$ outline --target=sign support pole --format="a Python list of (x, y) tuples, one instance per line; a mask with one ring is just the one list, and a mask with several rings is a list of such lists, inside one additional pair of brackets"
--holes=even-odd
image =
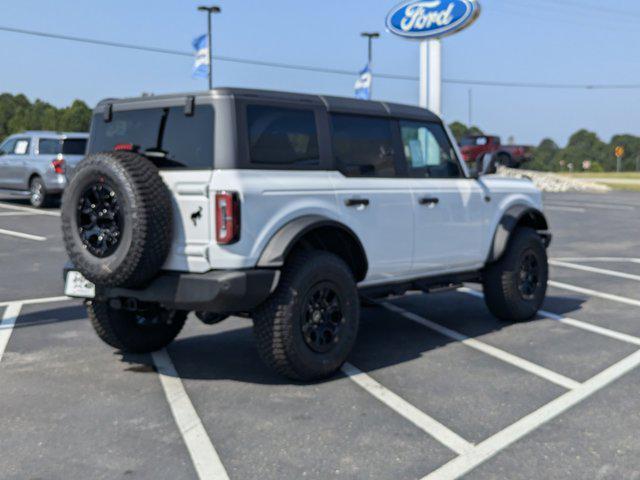
[(420, 59), (419, 102), (419, 106), (422, 108), (428, 108), (428, 88), (427, 84), (428, 70), (428, 40), (420, 40)]
[(420, 88), (419, 103), (420, 107), (429, 109), (437, 115), (441, 115), (442, 111), (442, 78), (441, 74), (442, 62), (442, 51), (440, 39), (432, 39), (430, 40), (422, 40), (420, 43)]

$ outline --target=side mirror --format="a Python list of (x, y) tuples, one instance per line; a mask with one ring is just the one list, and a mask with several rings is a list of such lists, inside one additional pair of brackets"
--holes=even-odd
[(492, 153), (487, 153), (476, 160), (476, 169), (475, 178), (484, 175), (488, 175), (497, 173), (496, 160)]

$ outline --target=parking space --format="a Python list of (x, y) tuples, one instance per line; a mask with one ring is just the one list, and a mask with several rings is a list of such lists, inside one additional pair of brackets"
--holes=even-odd
[[(310, 385), (293, 384), (272, 373), (258, 360), (249, 320), (236, 318), (209, 328), (192, 317), (171, 348), (148, 357), (115, 354), (97, 339), (79, 302), (62, 299), (61, 269), (65, 259), (56, 209), (34, 214), (24, 203), (0, 200), (0, 408), (4, 434), (0, 435), (0, 470), (2, 478), (139, 478), (324, 479), (328, 478), (421, 479), (640, 478), (639, 406), (640, 352), (640, 249), (640, 194), (615, 193), (607, 196), (553, 194), (546, 198), (555, 239), (551, 249), (553, 285), (540, 317), (518, 325), (498, 321), (489, 313), (476, 286), (437, 295), (414, 293), (363, 308), (361, 332), (350, 361), (334, 379)], [(42, 241), (2, 234), (2, 229), (47, 238)]]

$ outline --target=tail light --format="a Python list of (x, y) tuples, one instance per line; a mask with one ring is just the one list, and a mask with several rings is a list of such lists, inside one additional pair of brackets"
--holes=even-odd
[(216, 221), (216, 239), (218, 244), (225, 245), (231, 244), (237, 242), (240, 237), (240, 205), (238, 193), (234, 192), (221, 191), (216, 193), (215, 199)]
[(120, 143), (115, 145), (114, 150), (115, 151), (119, 151), (134, 152), (137, 150), (135, 145), (131, 143)]
[(63, 157), (59, 155), (55, 160), (53, 160), (51, 164), (56, 174), (64, 174), (65, 172), (65, 161)]

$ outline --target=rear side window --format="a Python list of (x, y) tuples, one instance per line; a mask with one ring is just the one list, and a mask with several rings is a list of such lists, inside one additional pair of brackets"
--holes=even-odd
[(318, 134), (314, 110), (295, 109), (257, 105), (248, 105), (247, 110), (247, 119), (249, 139), (249, 152), (251, 164), (260, 165), (282, 165), (304, 167), (310, 167), (319, 166), (320, 160)]
[(94, 115), (90, 141), (90, 153), (107, 151), (132, 149), (147, 156), (160, 168), (213, 169), (214, 121), (214, 112), (211, 106), (196, 106), (193, 117), (185, 115), (183, 107), (177, 107), (114, 112), (111, 122), (104, 122), (102, 115)]
[(338, 170), (348, 177), (380, 177), (387, 178), (396, 176), (393, 143), (392, 124), (390, 120), (382, 118), (368, 117), (349, 115), (333, 115), (331, 119), (332, 125), (332, 136), (333, 151), (337, 164)]
[(39, 148), (38, 150), (40, 155), (55, 155), (59, 154), (76, 155), (83, 155), (86, 153), (87, 143), (87, 139), (75, 139), (70, 138), (66, 139), (39, 139)]
[(29, 139), (24, 138), (24, 139), (20, 138), (22, 139), (17, 139), (13, 152), (16, 155), (28, 155), (29, 153), (30, 143), (31, 143)]

